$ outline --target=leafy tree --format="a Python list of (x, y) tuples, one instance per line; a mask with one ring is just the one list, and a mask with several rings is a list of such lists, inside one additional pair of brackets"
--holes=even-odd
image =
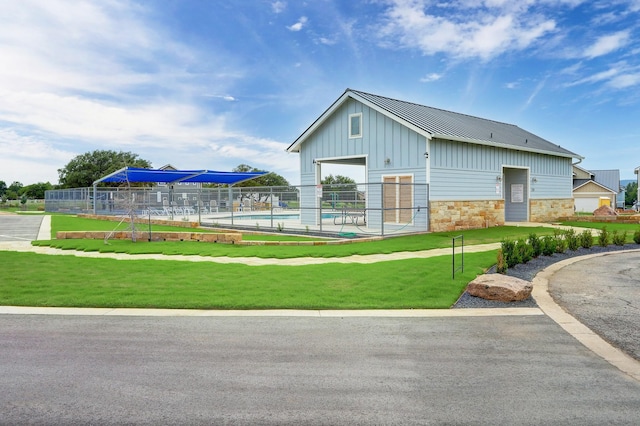
[(353, 185), (354, 190), (356, 186), (355, 180), (349, 177), (338, 175), (334, 176), (330, 174), (320, 181), (324, 185)]
[(18, 195), (20, 194), (23, 187), (23, 185), (21, 182), (15, 181), (7, 188), (7, 191), (11, 191)]
[[(258, 191), (251, 194), (247, 193), (242, 195), (243, 200), (256, 196), (259, 198), (254, 201), (264, 202), (268, 201), (271, 194), (270, 188), (273, 187), (286, 188), (284, 192), (297, 192), (296, 188), (291, 187), (290, 183), (282, 176), (276, 173), (271, 172), (256, 178), (233, 185), (234, 188), (243, 187), (266, 187), (270, 190), (265, 192)], [(264, 171), (246, 164), (241, 164), (231, 170), (234, 172), (257, 172)], [(228, 185), (210, 185), (210, 187), (226, 186)]]
[(333, 208), (341, 206), (340, 202), (353, 202), (357, 201), (359, 197), (357, 187), (355, 180), (349, 177), (338, 175), (334, 176), (330, 174), (321, 180), (323, 187), (323, 199), (330, 200)]
[(628, 184), (627, 183), (625, 197), (625, 205), (629, 206), (633, 205), (637, 198), (638, 192), (637, 194), (638, 186), (637, 182), (632, 182)]
[[(271, 172), (259, 177), (234, 185), (234, 187), (257, 187), (261, 186), (276, 187), (289, 187), (290, 183), (282, 176), (276, 173)], [(245, 164), (240, 164), (231, 171), (236, 172), (257, 172), (264, 171)]]
[(75, 157), (63, 169), (58, 169), (60, 188), (66, 188), (89, 187), (97, 180), (124, 167), (152, 168), (149, 161), (142, 159), (136, 154), (129, 152), (118, 152), (110, 150), (96, 150)]
[(0, 181), (0, 197), (4, 195), (8, 188), (7, 187), (6, 183), (4, 181)]
[(33, 199), (44, 199), (45, 191), (53, 189), (52, 184), (48, 182), (44, 183), (40, 182), (35, 184), (29, 185), (23, 188), (22, 189), (22, 194), (27, 197)]

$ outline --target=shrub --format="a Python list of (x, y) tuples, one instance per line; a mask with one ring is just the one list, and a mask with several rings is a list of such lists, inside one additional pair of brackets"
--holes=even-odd
[(558, 253), (563, 253), (566, 251), (567, 247), (567, 242), (564, 235), (564, 231), (557, 230), (555, 231), (554, 232), (554, 238), (556, 242), (556, 247), (555, 252)]
[(516, 251), (519, 257), (520, 263), (527, 263), (532, 259), (533, 255), (533, 251), (532, 247), (528, 244), (526, 240), (518, 240), (516, 244)]
[(518, 254), (516, 250), (516, 242), (509, 240), (502, 240), (501, 247), (506, 265), (509, 268), (517, 265), (520, 261)]
[(633, 240), (636, 244), (640, 244), (640, 230), (636, 230), (633, 236)]
[(575, 230), (571, 228), (565, 231), (564, 236), (568, 249), (572, 251), (577, 251), (580, 246), (580, 242), (579, 237), (575, 231)]
[(580, 246), (586, 249), (590, 249), (593, 245), (593, 235), (591, 231), (589, 230), (584, 230), (580, 235)]
[(506, 274), (507, 271), (507, 267), (502, 249), (498, 250), (497, 258), (496, 271), (501, 274)]
[(625, 231), (621, 233), (617, 232), (619, 231), (614, 230), (612, 234), (612, 242), (617, 246), (623, 246), (626, 242), (626, 238), (627, 232)]
[(556, 252), (556, 244), (557, 246), (556, 238), (554, 238), (554, 236), (549, 235), (545, 235), (542, 240), (542, 245), (543, 249), (542, 251), (544, 256), (550, 256), (554, 253)]
[(529, 243), (532, 249), (532, 256), (535, 258), (539, 257), (542, 253), (543, 246), (542, 245), (542, 240), (534, 233), (533, 233), (529, 235)]
[(609, 245), (610, 243), (610, 235), (605, 226), (599, 231), (598, 236), (598, 243), (600, 246), (605, 247)]

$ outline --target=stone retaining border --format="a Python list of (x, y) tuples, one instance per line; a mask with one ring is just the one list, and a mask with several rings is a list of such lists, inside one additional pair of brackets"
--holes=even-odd
[[(237, 244), (242, 241), (242, 234), (236, 233), (209, 233), (187, 232), (153, 232), (150, 234), (147, 232), (141, 232), (137, 231), (135, 234), (136, 240), (148, 241), (151, 236), (150, 241), (195, 241), (219, 243)], [(56, 233), (56, 239), (102, 239), (109, 238), (119, 240), (125, 240), (133, 238), (131, 231), (118, 231), (114, 232), (106, 231), (60, 231)]]

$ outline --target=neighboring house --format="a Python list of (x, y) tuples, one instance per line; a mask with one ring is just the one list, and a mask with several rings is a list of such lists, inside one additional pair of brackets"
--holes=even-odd
[[(190, 187), (193, 188), (199, 188), (203, 187), (201, 183), (194, 182), (188, 183), (190, 182), (177, 182), (173, 184), (173, 185), (175, 189), (186, 188)], [(167, 164), (159, 168), (159, 170), (165, 170), (178, 171), (175, 167), (170, 164)], [(167, 183), (159, 182), (155, 184), (158, 186), (167, 186)]]
[[(411, 197), (389, 196), (371, 186), (367, 194), (367, 205), (388, 208), (404, 208), (401, 200), (408, 200), (412, 206), (428, 206), (428, 214), (409, 224), (416, 230), (444, 231), (500, 225), (506, 222), (546, 221), (574, 214), (574, 203), (572, 193), (572, 165), (574, 159), (583, 160), (580, 156), (514, 125), (443, 110), (354, 90), (348, 89), (287, 148), (288, 152), (299, 153), (301, 177), (301, 207), (318, 207), (319, 201), (313, 188), (320, 183), (322, 164), (338, 163), (365, 166), (366, 183), (391, 182), (413, 184)], [(367, 216), (367, 227), (383, 225), (383, 214), (373, 208)], [(311, 210), (301, 212), (302, 223), (317, 223), (319, 216)], [(384, 228), (403, 222), (384, 215)]]
[[(620, 174), (619, 170), (586, 170), (574, 164), (573, 171), (574, 175), (573, 184), (573, 194), (575, 202), (575, 212), (590, 213), (597, 209), (603, 205), (607, 205), (615, 209), (618, 204), (618, 196), (620, 192)], [(624, 198), (621, 202), (624, 203)]]
[(640, 211), (640, 167), (634, 168), (634, 172), (637, 176), (637, 186), (638, 190), (637, 191), (635, 207), (636, 211)]

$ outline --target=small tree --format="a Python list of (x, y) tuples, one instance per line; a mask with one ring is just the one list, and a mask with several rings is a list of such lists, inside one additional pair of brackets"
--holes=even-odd
[(533, 252), (532, 254), (534, 258), (538, 257), (542, 254), (543, 248), (542, 240), (534, 233), (533, 233), (529, 235), (529, 243), (531, 246)]
[(604, 227), (599, 231), (598, 238), (598, 244), (603, 247), (607, 247), (610, 243), (610, 235), (606, 227)]
[(591, 231), (589, 230), (584, 230), (580, 235), (580, 244), (582, 248), (589, 249), (593, 246), (593, 235)]
[(504, 274), (506, 274), (508, 268), (505, 259), (502, 249), (498, 249), (497, 258), (496, 269), (497, 273)]
[(629, 206), (633, 205), (636, 201), (637, 200), (638, 188), (637, 182), (630, 182), (625, 188), (625, 205)]

